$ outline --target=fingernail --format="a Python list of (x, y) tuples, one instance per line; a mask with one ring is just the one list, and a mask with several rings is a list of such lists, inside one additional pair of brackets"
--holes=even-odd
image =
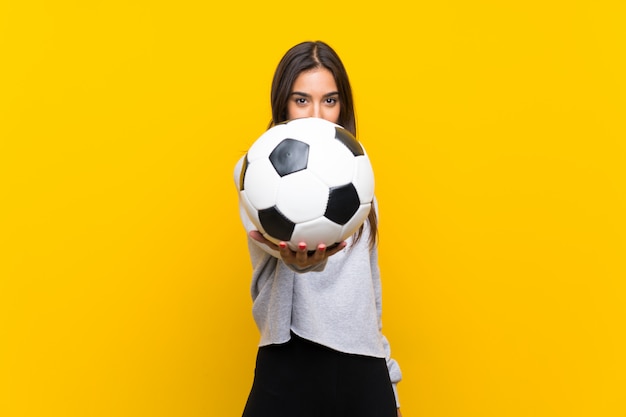
[(307, 248), (307, 244), (303, 242), (300, 242), (298, 246), (300, 250), (305, 250)]
[(279, 247), (283, 249), (287, 247), (287, 244), (286, 243), (281, 241), (279, 244)]
[(322, 244), (321, 243), (318, 247), (319, 250), (323, 252), (326, 250), (326, 245)]

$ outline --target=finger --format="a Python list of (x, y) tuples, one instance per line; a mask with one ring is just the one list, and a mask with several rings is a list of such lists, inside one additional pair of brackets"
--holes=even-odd
[(326, 252), (326, 256), (331, 256), (342, 250), (347, 246), (347, 242), (345, 241), (343, 241), (338, 244), (330, 249), (327, 249)]
[(272, 249), (277, 250), (278, 250), (278, 246), (264, 237), (260, 232), (256, 230), (251, 230), (248, 234), (253, 240), (257, 241), (266, 245)]
[(325, 244), (319, 244), (315, 251), (311, 257), (311, 259), (314, 263), (318, 263), (323, 261), (325, 259), (326, 255), (326, 250), (327, 248)]
[(298, 245), (298, 249), (296, 253), (296, 259), (297, 263), (301, 266), (303, 266), (307, 264), (308, 258), (307, 246), (305, 242), (300, 242)]
[(294, 253), (289, 248), (286, 242), (282, 241), (280, 243), (279, 241), (278, 249), (280, 253), (281, 259), (291, 262), (292, 261), (294, 257)]
[(264, 243), (264, 240), (266, 240), (261, 233), (257, 230), (252, 230), (248, 233), (249, 237), (250, 237), (255, 240)]

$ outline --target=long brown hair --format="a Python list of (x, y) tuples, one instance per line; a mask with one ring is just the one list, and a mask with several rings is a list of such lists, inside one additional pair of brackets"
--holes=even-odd
[[(332, 73), (339, 93), (340, 112), (338, 124), (342, 126), (356, 137), (356, 121), (352, 91), (347, 72), (337, 53), (327, 44), (321, 41), (306, 41), (298, 44), (289, 49), (280, 61), (274, 74), (271, 90), (271, 98), (272, 119), (268, 127), (287, 121), (288, 117), (287, 112), (288, 102), (294, 82), (301, 72), (319, 68), (326, 68)], [(375, 246), (377, 239), (377, 217), (375, 208), (372, 204), (368, 217), (370, 230), (369, 243), (371, 249)], [(362, 236), (364, 227), (362, 225), (354, 236), (354, 243), (358, 242)]]

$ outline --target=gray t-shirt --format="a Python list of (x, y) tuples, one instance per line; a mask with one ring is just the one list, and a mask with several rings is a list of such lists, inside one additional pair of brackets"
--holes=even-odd
[[(386, 359), (398, 407), (399, 403), (396, 386), (402, 376), (397, 362), (391, 358), (389, 344), (382, 332), (382, 301), (380, 274), (377, 249), (369, 249), (367, 221), (363, 236), (355, 245), (349, 237), (347, 247), (321, 264), (301, 270), (296, 267), (283, 263), (278, 252), (248, 237), (248, 246), (253, 269), (251, 288), (253, 303), (253, 316), (260, 333), (260, 346), (283, 343), (289, 340), (291, 331), (304, 338), (341, 352), (377, 357)], [(246, 232), (256, 229), (240, 203), (240, 215)], [(238, 188), (243, 157), (235, 166), (234, 179)]]

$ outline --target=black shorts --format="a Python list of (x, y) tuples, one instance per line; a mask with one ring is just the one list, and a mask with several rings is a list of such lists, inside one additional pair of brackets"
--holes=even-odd
[(342, 353), (300, 338), (292, 333), (292, 339), (284, 344), (261, 347), (258, 351), (254, 382), (242, 417), (397, 417), (395, 399), (385, 359)]

